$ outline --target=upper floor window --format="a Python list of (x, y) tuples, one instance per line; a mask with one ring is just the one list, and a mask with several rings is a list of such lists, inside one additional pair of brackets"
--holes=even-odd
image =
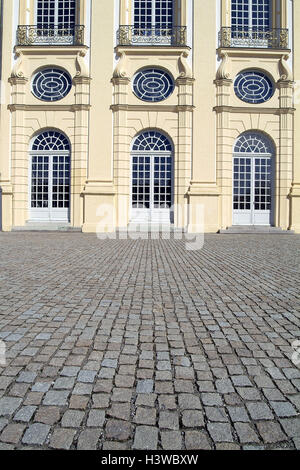
[(76, 0), (37, 0), (37, 24), (38, 28), (54, 28), (56, 27), (61, 29), (64, 28), (74, 28), (76, 21)]
[(172, 28), (173, 24), (174, 10), (174, 0), (134, 0), (134, 26), (137, 28), (147, 29), (151, 28), (164, 29), (168, 29)]
[(271, 0), (231, 0), (232, 6), (232, 31), (243, 31), (251, 29), (258, 30), (269, 30), (271, 26)]
[(179, 0), (132, 0), (132, 25), (120, 25), (117, 39), (119, 45), (157, 45), (186, 46), (186, 26), (177, 26), (177, 20), (174, 18), (179, 18), (179, 10), (178, 8)]
[[(240, 47), (261, 48), (284, 49), (288, 49), (289, 43), (289, 36), (287, 28), (281, 28), (273, 24), (273, 4), (276, 3), (272, 0), (231, 0), (231, 26), (222, 26), (219, 37), (219, 43), (220, 47)], [(276, 19), (281, 12), (276, 11)], [(278, 23), (278, 19), (275, 21)]]
[(17, 45), (23, 45), (84, 45), (84, 26), (76, 24), (76, 20), (79, 0), (36, 0), (35, 7), (35, 25), (19, 25), (17, 33)]

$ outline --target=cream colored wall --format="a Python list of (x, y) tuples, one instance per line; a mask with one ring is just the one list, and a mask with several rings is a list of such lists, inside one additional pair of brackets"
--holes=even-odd
[(201, 229), (196, 218), (197, 207), (204, 206), (204, 217), (205, 231), (216, 232), (219, 228), (220, 211), (219, 206), (219, 190), (216, 179), (216, 120), (213, 110), (215, 103), (215, 91), (214, 82), (216, 70), (216, 3), (209, 0), (194, 3), (194, 46), (193, 55), (195, 84), (194, 89), (193, 103), (195, 107), (193, 118), (193, 128), (192, 179), (189, 190), (189, 202), (190, 206), (188, 226), (188, 231), (197, 232)]
[[(115, 194), (113, 168), (113, 132), (112, 113), (110, 107), (112, 103), (112, 86), (111, 82), (113, 71), (114, 23), (114, 2), (109, 2), (102, 0), (92, 0), (92, 20), (91, 29), (92, 33), (91, 46), (91, 93), (90, 98), (92, 105), (90, 114), (89, 135), (88, 174), (88, 179), (83, 191), (84, 205), (84, 217), (83, 232), (95, 232), (98, 224), (101, 220), (102, 215), (97, 216), (97, 211), (105, 210), (105, 206), (114, 207), (115, 199)], [(115, 226), (113, 211), (107, 209), (110, 228)]]

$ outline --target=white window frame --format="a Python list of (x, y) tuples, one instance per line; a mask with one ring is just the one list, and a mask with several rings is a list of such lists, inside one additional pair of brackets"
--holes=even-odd
[[(32, 147), (39, 134), (34, 137), (31, 143), (31, 149), (29, 152), (28, 179), (28, 212), (30, 221), (43, 222), (61, 222), (68, 223), (70, 222), (71, 200), (71, 171), (72, 167), (71, 156), (71, 144), (70, 146), (70, 150), (32, 150)], [(33, 208), (32, 205), (31, 195), (32, 189), (32, 157), (49, 156), (48, 167), (48, 208)], [(69, 157), (69, 208), (52, 208), (53, 200), (53, 157)], [(65, 134), (61, 133), (62, 136), (66, 138)]]
[[(55, 9), (54, 18), (54, 22), (52, 26), (57, 27), (59, 24), (59, 19), (58, 15), (59, 7), (59, 1), (62, 1), (60, 0), (54, 0), (55, 2)], [(39, 0), (36, 0), (35, 3), (35, 15), (36, 25), (38, 22), (37, 23), (38, 14), (38, 6)], [(74, 25), (76, 25), (76, 0), (75, 1), (75, 12), (74, 21)], [(71, 22), (70, 24), (72, 24)]]
[[(274, 225), (275, 203), (275, 184), (276, 180), (275, 175), (275, 168), (276, 158), (275, 151), (270, 141), (262, 135), (256, 132), (254, 132), (249, 135), (249, 139), (255, 135), (259, 136), (262, 141), (265, 140), (266, 151), (262, 152), (261, 151), (257, 152), (250, 151), (244, 152), (235, 151), (237, 143), (243, 135), (239, 136), (235, 144), (234, 149), (232, 163), (232, 198), (233, 220), (233, 225), (237, 226), (242, 225), (248, 226), (249, 225), (266, 225), (270, 226)], [(234, 172), (234, 161), (236, 158), (251, 159), (251, 192), (250, 209), (234, 209), (234, 185), (235, 181)], [(270, 176), (271, 180), (270, 182), (271, 194), (271, 209), (267, 210), (255, 209), (255, 159), (270, 159), (271, 172)]]
[[(129, 208), (130, 220), (132, 224), (148, 223), (156, 225), (167, 225), (173, 223), (174, 215), (174, 197), (175, 181), (174, 179), (175, 173), (174, 149), (172, 144), (172, 150), (168, 151), (156, 150), (145, 151), (141, 150), (131, 150), (130, 159), (130, 206)], [(133, 208), (133, 158), (141, 156), (150, 157), (150, 208)], [(153, 192), (154, 184), (153, 185), (154, 177), (154, 157), (170, 157), (171, 161), (171, 208), (155, 208), (154, 196)], [(134, 145), (136, 139), (134, 139), (133, 144)], [(169, 142), (171, 143), (170, 139), (168, 138)]]
[[(259, 26), (255, 25), (253, 25), (253, 0), (243, 0), (245, 1), (243, 2), (248, 1), (249, 6), (248, 13), (249, 11), (248, 22), (249, 23), (247, 27), (247, 28), (251, 29), (252, 28), (259, 28)], [(272, 26), (273, 1), (271, 0), (266, 0), (269, 1), (269, 24), (268, 28), (270, 29), (274, 26)], [(233, 26), (233, 21), (232, 23), (233, 17), (233, 2), (231, 5), (231, 26)], [(262, 26), (262, 28), (265, 28), (265, 26)]]
[[(152, 0), (152, 4), (151, 21), (151, 27), (154, 28), (155, 28), (156, 22), (156, 9), (157, 11), (156, 4), (156, 0)], [(135, 24), (135, 14), (136, 2), (144, 1), (142, 0), (132, 0), (132, 19), (133, 27)], [(175, 11), (175, 2), (176, 1), (172, 0), (172, 26), (175, 26), (175, 16), (176, 18)]]

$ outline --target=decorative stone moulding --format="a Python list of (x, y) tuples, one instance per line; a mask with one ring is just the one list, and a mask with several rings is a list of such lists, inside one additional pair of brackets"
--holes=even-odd
[(293, 74), (291, 70), (287, 61), (289, 58), (289, 56), (287, 55), (282, 55), (279, 64), (280, 80), (284, 81), (288, 81), (292, 82), (293, 80)]
[(18, 52), (20, 51), (16, 52), (17, 60), (14, 65), (11, 74), (11, 78), (20, 78), (25, 79), (25, 75), (23, 69), (22, 70), (23, 60), (23, 56), (22, 52)]
[(113, 73), (113, 78), (116, 78), (129, 80), (129, 76), (127, 70), (125, 69), (128, 69), (128, 59), (125, 52), (124, 51), (116, 53), (118, 54), (119, 60)]
[(178, 60), (179, 77), (177, 78), (186, 78), (191, 79), (193, 78), (193, 74), (191, 69), (187, 61), (189, 54), (187, 51), (183, 51), (185, 52), (182, 52)]
[(87, 65), (85, 59), (84, 61), (85, 54), (86, 56), (86, 51), (79, 51), (77, 54), (75, 61), (76, 71), (76, 78), (89, 78), (89, 73)]
[(227, 53), (221, 53), (220, 57), (222, 60), (216, 75), (216, 79), (219, 80), (230, 80), (229, 62), (229, 58)]

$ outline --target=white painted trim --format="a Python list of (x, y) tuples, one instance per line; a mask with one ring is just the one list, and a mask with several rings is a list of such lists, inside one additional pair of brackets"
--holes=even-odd
[[(296, 26), (294, 22), (294, 15), (293, 0), (287, 0), (287, 26), (289, 30), (289, 48), (291, 49), (291, 53), (289, 56), (288, 61), (287, 61), (291, 70), (294, 70), (294, 29)], [(297, 27), (299, 26), (298, 24)]]
[(194, 0), (187, 0), (187, 25), (181, 25), (183, 26), (187, 26), (187, 45), (191, 48), (191, 52), (188, 57), (187, 60), (192, 70), (193, 68), (193, 58), (194, 38), (194, 26), (195, 28), (194, 21)]

